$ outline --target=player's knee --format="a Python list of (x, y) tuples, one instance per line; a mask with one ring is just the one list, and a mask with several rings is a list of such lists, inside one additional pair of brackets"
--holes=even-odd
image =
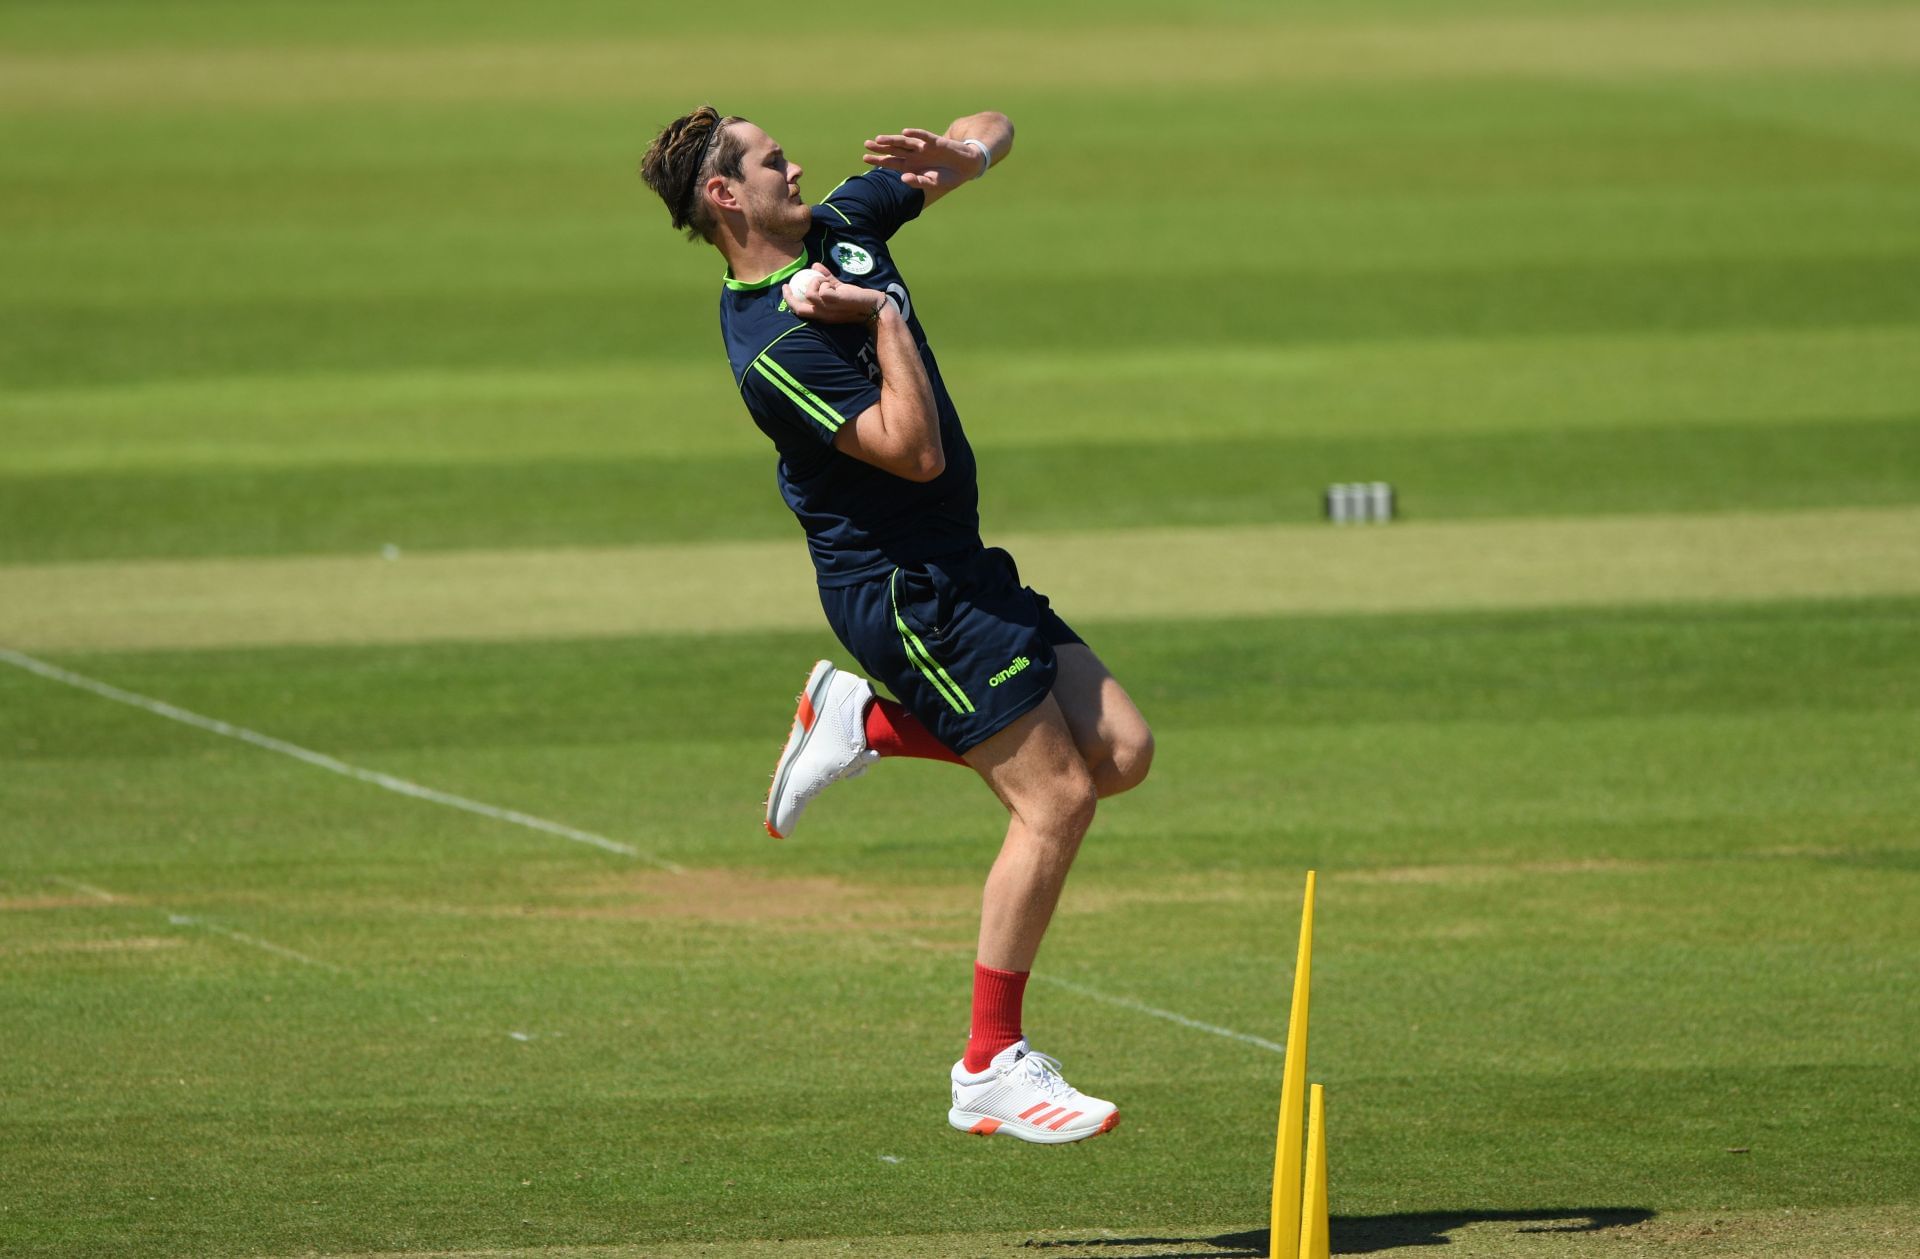
[(1033, 819), (1038, 829), (1058, 843), (1076, 846), (1092, 824), (1097, 807), (1099, 794), (1092, 776), (1083, 765), (1075, 762), (1053, 781), (1034, 811), (1038, 816)]
[(1080, 772), (1071, 775), (1069, 781), (1062, 784), (1059, 797), (1056, 803), (1062, 833), (1073, 833), (1076, 837), (1083, 836), (1092, 824), (1097, 809), (1098, 792), (1091, 775), (1081, 768)]
[(1144, 782), (1151, 768), (1155, 747), (1154, 739), (1150, 730), (1143, 723), (1136, 730), (1128, 732), (1115, 740), (1111, 747), (1102, 785), (1104, 795), (1112, 795), (1131, 790)]
[(1135, 736), (1124, 743), (1116, 752), (1116, 762), (1128, 789), (1138, 786), (1145, 781), (1151, 769), (1155, 751), (1155, 739), (1150, 729), (1142, 725)]

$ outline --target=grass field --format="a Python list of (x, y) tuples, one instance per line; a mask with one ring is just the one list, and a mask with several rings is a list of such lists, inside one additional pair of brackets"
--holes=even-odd
[[(1920, 81), (1920, 5), (1501, 0), (971, 6), (966, 14), (659, 11), (601, 0), (508, 3), (17, 0), (0, 9), (0, 1251), (24, 1256), (443, 1255), (1261, 1256), (1301, 875), (1320, 871), (1312, 1073), (1328, 1087), (1335, 1253), (1897, 1259), (1920, 1245)], [(817, 803), (794, 842), (767, 840), (759, 803), (797, 684), (830, 640), (765, 448), (730, 387), (711, 314), (719, 262), (674, 237), (632, 170), (653, 127), (704, 99), (767, 124), (824, 192), (855, 167), (860, 137), (995, 106), (1020, 125), (1015, 159), (902, 234), (897, 251), (981, 459), (985, 524), (1124, 678), (1160, 739), (1154, 779), (1102, 808), (1035, 976), (1028, 1028), (1127, 1121), (1089, 1145), (1043, 1150), (949, 1132), (943, 1075), (962, 1044), (977, 890), (1002, 828), (991, 796), (951, 766), (893, 762)], [(1364, 531), (1315, 522), (1328, 481), (1393, 480), (1407, 519)]]

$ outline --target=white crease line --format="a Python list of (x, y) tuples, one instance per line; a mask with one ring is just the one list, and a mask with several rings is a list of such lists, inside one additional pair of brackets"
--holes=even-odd
[(220, 925), (201, 918), (169, 912), (168, 919), (173, 925), (197, 927), (271, 953), (338, 974), (347, 973), (343, 968), (314, 958), (289, 948)]
[[(284, 754), (327, 770), (402, 794), (446, 805), (631, 856), (673, 873), (685, 873), (684, 867), (614, 840), (512, 810), (500, 809), (381, 773), (355, 767), (323, 754), (85, 677), (6, 648), (0, 648), (0, 659), (32, 673), (205, 730)], [(1162, 1019), (1190, 1029), (1252, 1045), (1283, 1055), (1286, 1047), (1260, 1037), (1194, 1019), (1122, 996), (1118, 996), (1042, 973), (1034, 977), (1095, 1001)], [(283, 948), (200, 920), (179, 919), (315, 965), (338, 969)], [(911, 940), (915, 944), (938, 948), (923, 941)]]
[(1250, 1044), (1275, 1053), (1285, 1054), (1285, 1046), (1254, 1035), (1192, 1019), (1174, 1012), (1147, 1005), (1131, 998), (1104, 993), (1080, 984), (1043, 973), (1035, 973), (1032, 978), (1062, 988), (1093, 1000), (1165, 1020), (1190, 1029)]
[(23, 670), (172, 720), (294, 758), (321, 769), (405, 795), (586, 844), (642, 861), (673, 874), (685, 873), (685, 867), (618, 841), (514, 810), (499, 808), (376, 771), (360, 768), (318, 752), (261, 733), (212, 718), (63, 669), (11, 649), (0, 647), (0, 659)]
[[(201, 918), (175, 913), (163, 910), (172, 925), (197, 927), (299, 962), (336, 973), (346, 973), (342, 968), (309, 956), (287, 947), (234, 930)], [(123, 898), (100, 887), (61, 875), (49, 875), (49, 881), (81, 891), (104, 902), (120, 903)]]
[[(1285, 1046), (1248, 1033), (1193, 1019), (1178, 1013), (1149, 1005), (1129, 997), (1111, 994), (1043, 972), (1034, 972), (1029, 980), (1051, 984), (1092, 1000), (1171, 1022), (1190, 1029), (1252, 1045), (1275, 1053), (1284, 1054)], [(885, 932), (876, 934), (903, 944), (942, 953), (952, 953), (965, 946), (949, 946), (902, 933)]]
[(62, 876), (54, 875), (49, 877), (49, 881), (81, 892), (104, 902), (117, 902), (120, 898), (94, 885)]

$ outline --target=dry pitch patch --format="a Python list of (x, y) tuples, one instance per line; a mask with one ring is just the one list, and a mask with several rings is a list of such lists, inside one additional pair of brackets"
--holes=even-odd
[[(1003, 540), (1020, 556), (1025, 575), (1078, 621), (1457, 610), (1900, 595), (1920, 592), (1920, 508), (1873, 509), (1397, 524), (1383, 529), (1335, 529), (1322, 525), (1172, 528), (1037, 534)], [(86, 562), (0, 567), (0, 644), (27, 651), (475, 641), (684, 633), (718, 634), (818, 628), (820, 612), (799, 543), (744, 543), (351, 557)]]

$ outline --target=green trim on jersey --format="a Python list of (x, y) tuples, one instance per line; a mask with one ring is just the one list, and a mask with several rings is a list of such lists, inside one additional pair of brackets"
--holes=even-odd
[(733, 278), (730, 269), (723, 278), (726, 289), (737, 291), (751, 291), (764, 289), (787, 279), (810, 264), (808, 253), (804, 246), (800, 256), (779, 270), (761, 280), (753, 282), (742, 282)]
[(895, 568), (890, 578), (889, 594), (895, 622), (909, 659), (954, 711), (963, 715), (975, 713), (975, 706), (945, 669), (934, 660), (922, 641), (912, 632), (899, 611), (897, 596), (897, 581), (900, 570)]
[(773, 360), (763, 353), (751, 366), (783, 393), (803, 411), (832, 432), (836, 432), (847, 420)]
[(778, 335), (763, 348), (748, 365), (736, 382), (737, 387), (744, 387), (746, 373), (752, 370), (756, 362), (767, 353), (784, 338), (808, 326), (804, 321), (800, 321), (796, 315), (794, 325)]

